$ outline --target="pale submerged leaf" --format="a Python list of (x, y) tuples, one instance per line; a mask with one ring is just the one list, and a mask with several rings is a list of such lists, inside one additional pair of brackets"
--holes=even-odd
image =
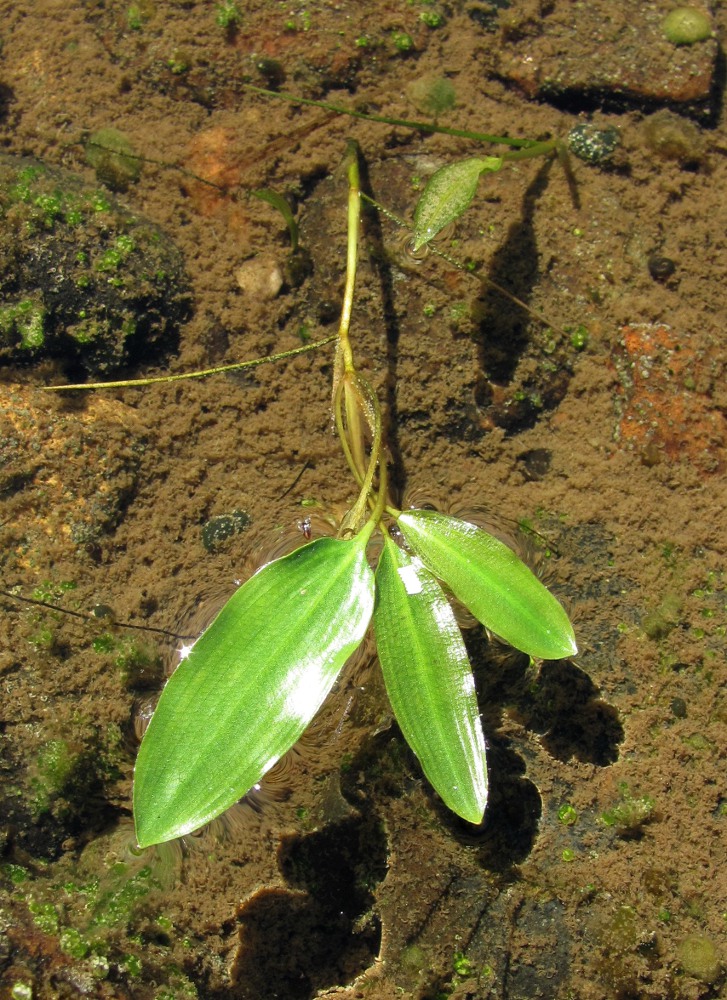
[(415, 252), (432, 239), (447, 225), (461, 216), (469, 206), (475, 194), (481, 173), (497, 171), (502, 165), (502, 159), (497, 157), (474, 157), (448, 164), (436, 171), (429, 180), (416, 207), (414, 217), (413, 248)]

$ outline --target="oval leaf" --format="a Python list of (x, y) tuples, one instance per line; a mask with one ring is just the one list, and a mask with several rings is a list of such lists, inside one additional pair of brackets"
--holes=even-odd
[(184, 835), (213, 819), (246, 793), (298, 739), (326, 697), (344, 663), (362, 640), (373, 612), (374, 578), (366, 559), (366, 538), (360, 535), (350, 541), (327, 538), (317, 540), (262, 568), (233, 595), (168, 681), (141, 745), (135, 769), (134, 806), (137, 840), (142, 847)]
[(388, 694), (394, 714), (406, 740), (419, 759), (425, 775), (447, 806), (458, 815), (472, 823), (481, 822), (487, 799), (486, 749), (476, 699), (474, 680), (463, 639), (451, 607), (438, 583), (418, 558), (412, 558), (387, 537), (376, 572), (376, 595), (374, 622), (378, 653)]
[(435, 576), (442, 580), (482, 624), (514, 647), (532, 656), (544, 659), (559, 659), (577, 654), (574, 632), (565, 611), (556, 599), (509, 547), (486, 532), (467, 522), (430, 510), (413, 510), (402, 513), (397, 522), (406, 541)]
[(415, 252), (432, 239), (447, 225), (461, 216), (470, 204), (475, 194), (480, 175), (484, 172), (499, 170), (503, 162), (501, 158), (492, 157), (470, 158), (445, 165), (434, 173), (429, 180), (416, 206), (414, 218), (413, 248)]

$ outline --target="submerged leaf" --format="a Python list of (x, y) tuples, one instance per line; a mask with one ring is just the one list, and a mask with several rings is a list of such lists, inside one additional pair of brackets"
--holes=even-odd
[(351, 540), (321, 538), (264, 567), (233, 595), (169, 680), (143, 740), (135, 766), (134, 806), (137, 840), (142, 847), (184, 835), (213, 819), (246, 793), (298, 739), (326, 697), (344, 663), (362, 640), (373, 612), (374, 578), (366, 559), (366, 537), (362, 534)]
[(499, 170), (502, 165), (502, 159), (497, 157), (474, 157), (448, 164), (437, 170), (429, 180), (416, 206), (414, 220), (413, 248), (415, 252), (432, 239), (447, 225), (461, 216), (470, 204), (475, 194), (480, 175), (485, 172), (493, 172)]
[(295, 252), (298, 247), (299, 237), (299, 229), (292, 210), (287, 200), (277, 192), (271, 189), (266, 188), (250, 191), (251, 195), (263, 201), (267, 202), (279, 211), (285, 221), (289, 231), (292, 252)]
[(417, 557), (413, 559), (387, 537), (376, 572), (375, 634), (386, 687), (394, 714), (406, 740), (419, 759), (426, 777), (450, 809), (473, 824), (481, 822), (487, 799), (486, 749), (478, 711), (474, 681), (465, 646), (452, 609), (437, 581)]
[(410, 510), (401, 514), (397, 522), (406, 541), (435, 576), (442, 580), (482, 624), (514, 647), (532, 656), (544, 659), (561, 659), (578, 653), (574, 633), (565, 611), (556, 599), (509, 547), (486, 532), (467, 522), (431, 510)]

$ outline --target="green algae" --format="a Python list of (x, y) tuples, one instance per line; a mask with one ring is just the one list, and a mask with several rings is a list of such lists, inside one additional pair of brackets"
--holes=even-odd
[(169, 349), (174, 345), (179, 327), (189, 312), (189, 293), (181, 255), (156, 226), (129, 211), (110, 195), (64, 171), (25, 159), (0, 155), (0, 217), (4, 220), (0, 240), (0, 363), (32, 360), (53, 356), (93, 373), (107, 373), (151, 348)]
[(644, 824), (651, 818), (654, 808), (654, 801), (649, 795), (634, 796), (626, 783), (621, 783), (619, 787), (620, 801), (602, 813), (600, 819), (605, 826), (614, 828), (622, 836), (633, 836), (638, 834)]

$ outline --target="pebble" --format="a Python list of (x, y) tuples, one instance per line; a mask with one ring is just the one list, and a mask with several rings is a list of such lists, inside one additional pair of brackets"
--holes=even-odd
[(280, 266), (274, 257), (266, 255), (259, 255), (244, 262), (235, 272), (235, 277), (238, 285), (245, 295), (255, 300), (262, 301), (271, 301), (277, 297), (283, 285), (283, 274)]

